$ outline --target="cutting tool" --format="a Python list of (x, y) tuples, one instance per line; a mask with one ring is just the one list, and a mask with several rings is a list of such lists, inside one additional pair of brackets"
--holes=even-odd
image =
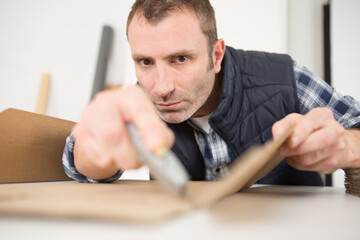
[(140, 137), (140, 135), (136, 128), (132, 123), (128, 123), (127, 126), (130, 136), (138, 154), (138, 160), (146, 165), (149, 169), (152, 176), (160, 182), (165, 189), (169, 192), (178, 196), (182, 196), (185, 195), (186, 189), (186, 185), (189, 179), (189, 175), (181, 162), (173, 152), (169, 149), (167, 149), (160, 154), (158, 153), (153, 153), (148, 150), (143, 143)]

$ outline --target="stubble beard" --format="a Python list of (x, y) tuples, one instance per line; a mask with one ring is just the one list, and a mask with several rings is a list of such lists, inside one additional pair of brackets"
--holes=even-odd
[(195, 95), (190, 98), (192, 99), (182, 100), (182, 103), (184, 106), (178, 109), (174, 110), (163, 110), (161, 111), (157, 109), (157, 111), (161, 118), (166, 122), (175, 124), (183, 122), (187, 120), (193, 116), (201, 106), (205, 103), (206, 99), (205, 100), (199, 99), (194, 98)]
[[(181, 108), (172, 110), (162, 110), (156, 109), (161, 118), (166, 122), (174, 124), (180, 123), (185, 121), (196, 115), (199, 110), (203, 108), (209, 97), (211, 92), (214, 85), (215, 78), (211, 79), (208, 74), (205, 74), (204, 78), (201, 84), (195, 88), (191, 95), (185, 96), (182, 97), (181, 102), (182, 105)], [(195, 116), (198, 117), (200, 116)]]

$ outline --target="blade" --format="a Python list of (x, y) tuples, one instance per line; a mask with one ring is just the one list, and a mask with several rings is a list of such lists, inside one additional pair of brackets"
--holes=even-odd
[(137, 150), (139, 157), (139, 161), (143, 163), (149, 167), (150, 172), (164, 187), (167, 191), (178, 196), (184, 195), (186, 190), (186, 184), (189, 179), (188, 173), (180, 161), (177, 157), (171, 150), (167, 149), (164, 155), (160, 156), (147, 150), (142, 142), (139, 134), (137, 130), (133, 124), (128, 123), (127, 127), (134, 145)]

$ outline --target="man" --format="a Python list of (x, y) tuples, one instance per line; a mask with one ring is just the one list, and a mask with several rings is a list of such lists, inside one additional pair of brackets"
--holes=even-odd
[(207, 0), (138, 0), (134, 4), (128, 18), (127, 35), (136, 69), (138, 86), (128, 86), (115, 91), (106, 91), (98, 94), (95, 99), (84, 109), (81, 120), (75, 127), (73, 133), (67, 140), (63, 158), (64, 171), (71, 177), (79, 181), (90, 182), (110, 182), (118, 178), (124, 170), (140, 167), (136, 157), (135, 151), (126, 128), (126, 123), (131, 122), (137, 127), (146, 146), (151, 151), (170, 147), (182, 161), (193, 180), (213, 180), (225, 174), (231, 162), (253, 144), (261, 144), (268, 140), (279, 136), (293, 125), (295, 130), (281, 150), (281, 154), (287, 158), (258, 183), (310, 185), (323, 185), (317, 172), (330, 173), (339, 168), (351, 168), (360, 167), (359, 131), (351, 129), (360, 125), (360, 104), (350, 97), (344, 97), (303, 67), (294, 62), (289, 56), (259, 52), (248, 52), (226, 47), (223, 39), (217, 39), (216, 26), (213, 8)]

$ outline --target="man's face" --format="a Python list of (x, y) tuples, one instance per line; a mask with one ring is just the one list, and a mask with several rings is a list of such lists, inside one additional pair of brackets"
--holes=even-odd
[(160, 116), (166, 121), (172, 123), (180, 123), (192, 117), (197, 117), (211, 113), (214, 107), (207, 100), (213, 88), (216, 74), (214, 68), (209, 69), (209, 59), (207, 39), (201, 30), (198, 19), (193, 11), (184, 8), (182, 11), (175, 10), (159, 22), (155, 24), (149, 23), (143, 16), (135, 15), (130, 24), (128, 30), (128, 39), (130, 46), (133, 60), (134, 60), (137, 77), (140, 84), (149, 94)]

